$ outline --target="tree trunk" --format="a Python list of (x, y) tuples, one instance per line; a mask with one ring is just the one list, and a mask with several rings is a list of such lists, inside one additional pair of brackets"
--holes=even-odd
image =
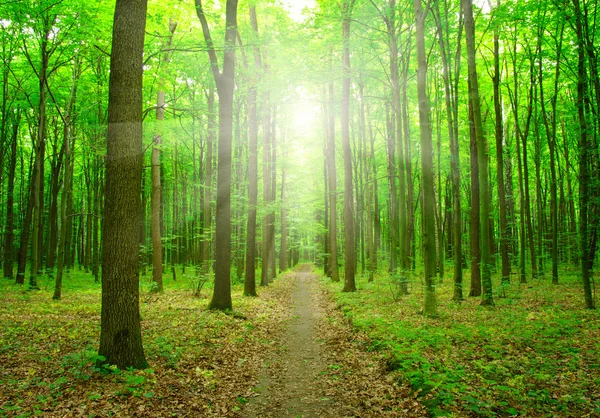
[(472, 102), (475, 133), (477, 141), (477, 148), (479, 171), (480, 200), (481, 208), (480, 214), (481, 250), (481, 271), (482, 293), (482, 305), (493, 305), (490, 250), (490, 231), (488, 227), (490, 216), (490, 195), (488, 171), (488, 159), (486, 154), (487, 146), (483, 132), (481, 112), (475, 54), (475, 26), (473, 17), (472, 0), (463, 0), (463, 10), (464, 14), (468, 56), (469, 82), (471, 89), (470, 101)]
[(14, 190), (17, 156), (18, 134), (21, 117), (21, 113), (19, 111), (14, 118), (13, 123), (13, 128), (11, 140), (11, 146), (9, 168), (7, 194), (6, 232), (5, 236), (3, 268), (4, 272), (4, 278), (13, 280), (13, 256), (14, 226), (15, 222), (14, 215)]
[(506, 209), (506, 197), (504, 179), (504, 158), (503, 154), (504, 146), (503, 118), (502, 111), (502, 101), (500, 89), (501, 76), (500, 67), (500, 59), (499, 36), (497, 28), (494, 33), (494, 74), (493, 78), (494, 98), (495, 126), (496, 151), (498, 192), (500, 219), (500, 242), (501, 264), (501, 279), (503, 284), (510, 284), (510, 265), (509, 250), (508, 227)]
[(72, 112), (75, 101), (77, 89), (77, 81), (80, 75), (79, 66), (79, 57), (77, 54), (74, 59), (70, 97), (66, 114), (64, 118), (64, 139), (63, 148), (65, 159), (65, 170), (62, 193), (60, 203), (60, 233), (58, 239), (58, 249), (57, 272), (53, 297), (54, 301), (61, 298), (65, 256), (65, 246), (67, 218), (70, 215), (66, 212), (68, 196), (72, 191), (73, 166), (72, 161), (73, 158), (72, 153), (75, 143), (75, 138), (73, 138), (73, 147), (71, 145), (71, 134)]
[(334, 283), (339, 281), (339, 276), (337, 250), (337, 207), (336, 203), (337, 199), (337, 179), (335, 159), (335, 125), (334, 102), (334, 89), (332, 80), (329, 84), (329, 101), (328, 99), (329, 108), (328, 112), (329, 118), (329, 131), (327, 149), (327, 154), (328, 166), (327, 173), (328, 177), (329, 201), (329, 247), (330, 259), (331, 279)]
[(210, 271), (211, 247), (212, 228), (211, 224), (212, 220), (211, 207), (212, 181), (213, 167), (213, 147), (215, 132), (215, 118), (214, 103), (215, 99), (214, 90), (211, 86), (207, 97), (208, 113), (208, 131), (205, 162), (204, 185), (202, 211), (203, 216), (202, 231), (201, 258), (202, 270), (207, 276)]
[(437, 314), (435, 281), (436, 271), (435, 213), (435, 206), (433, 168), (433, 156), (432, 133), (430, 114), (430, 104), (427, 92), (427, 59), (425, 45), (425, 26), (426, 14), (423, 10), (421, 0), (414, 0), (416, 20), (416, 39), (418, 66), (417, 78), (418, 86), (419, 115), (420, 129), (421, 159), (423, 201), (422, 206), (423, 255), (424, 263), (425, 289), (424, 313), (430, 316)]
[(227, 0), (226, 7), (226, 26), (224, 56), (222, 74), (219, 70), (217, 59), (205, 15), (202, 9), (201, 0), (196, 0), (196, 10), (202, 26), (213, 73), (219, 94), (219, 131), (217, 197), (215, 253), (215, 282), (212, 299), (209, 305), (209, 309), (230, 310), (232, 306), (230, 277), (231, 265), (231, 181), (233, 102), (235, 62), (235, 49), (237, 30), (237, 0)]
[(576, 103), (580, 127), (579, 144), (579, 165), (580, 169), (579, 178), (580, 227), (581, 270), (585, 304), (586, 308), (591, 309), (595, 309), (591, 283), (592, 277), (589, 260), (589, 215), (590, 195), (589, 148), (590, 146), (587, 117), (585, 109), (585, 103), (588, 93), (587, 88), (587, 75), (582, 20), (583, 17), (579, 0), (572, 0), (574, 5), (575, 19), (576, 19), (575, 28), (577, 36), (578, 45), (578, 65), (577, 96)]
[[(250, 82), (248, 97), (249, 154), (249, 165), (248, 169), (249, 175), (249, 193), (246, 245), (246, 264), (244, 288), (244, 295), (249, 296), (257, 296), (256, 289), (256, 268), (255, 264), (256, 260), (256, 221), (258, 197), (258, 128), (257, 105), (257, 94), (258, 72), (261, 66), (260, 59), (260, 52), (256, 46), (254, 48), (254, 73)], [(250, 6), (249, 11), (251, 23), (254, 31), (254, 35), (258, 37), (258, 26), (255, 7)]]
[[(474, 297), (481, 296), (481, 273), (480, 269), (481, 257), (481, 248), (480, 241), (482, 224), (481, 226), (480, 213), (481, 208), (480, 201), (479, 168), (477, 142), (475, 131), (473, 103), (469, 99), (469, 117), (470, 139), (470, 161), (471, 183), (471, 199), (470, 222), (470, 261), (471, 283), (469, 296)], [(469, 94), (471, 87), (469, 83)]]
[(130, 367), (141, 369), (148, 366), (143, 349), (140, 325), (139, 300), (139, 271), (138, 267), (140, 195), (142, 164), (142, 94), (143, 56), (147, 0), (117, 0), (114, 21), (110, 71), (106, 171), (106, 195), (104, 217), (102, 268), (102, 301), (100, 342), (99, 355), (104, 358), (100, 363), (106, 362), (122, 369)]
[[(460, 184), (460, 160), (458, 136), (457, 134), (458, 126), (457, 114), (454, 110), (458, 104), (458, 100), (452, 91), (452, 84), (453, 80), (450, 63), (448, 58), (449, 54), (449, 49), (448, 45), (450, 37), (444, 35), (438, 3), (434, 3), (434, 10), (437, 16), (436, 22), (438, 27), (438, 39), (440, 47), (443, 69), (444, 88), (448, 130), (448, 136), (450, 140), (451, 156), (452, 205), (452, 231), (454, 266), (454, 275), (453, 300), (458, 301), (463, 300), (462, 244), (461, 215)], [(462, 20), (459, 27), (459, 34), (457, 42), (456, 67), (458, 71), (460, 62), (460, 51), (462, 32)], [(445, 10), (446, 17), (449, 10)], [(459, 79), (455, 75), (454, 79)]]
[(355, 277), (355, 266), (356, 262), (354, 228), (355, 227), (354, 214), (353, 184), (352, 171), (352, 156), (350, 144), (350, 117), (349, 113), (350, 97), (350, 27), (352, 8), (355, 0), (345, 0), (342, 6), (343, 21), (342, 26), (343, 31), (342, 40), (343, 44), (342, 65), (343, 76), (341, 125), (342, 129), (342, 140), (344, 163), (344, 225), (345, 247), (345, 263), (344, 292), (352, 292), (356, 291)]

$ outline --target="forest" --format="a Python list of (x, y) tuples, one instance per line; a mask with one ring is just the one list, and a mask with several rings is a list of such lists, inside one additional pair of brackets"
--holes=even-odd
[(402, 417), (537, 416), (591, 417), (600, 415), (600, 318), (595, 284), (600, 230), (600, 11), (595, 0), (19, 0), (0, 0), (1, 75), (0, 110), (0, 258), (4, 278), (0, 280), (0, 416)]

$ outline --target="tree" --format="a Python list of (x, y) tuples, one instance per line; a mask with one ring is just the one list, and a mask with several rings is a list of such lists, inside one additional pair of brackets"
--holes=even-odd
[(106, 166), (106, 197), (104, 210), (102, 272), (102, 295), (101, 328), (99, 355), (103, 357), (105, 362), (123, 368), (144, 368), (148, 366), (143, 350), (139, 308), (139, 271), (138, 267), (140, 195), (142, 166), (142, 94), (143, 52), (146, 18), (147, 0), (117, 0), (114, 19), (109, 88), (107, 151)]
[(425, 46), (424, 26), (428, 10), (423, 11), (422, 0), (414, 0), (416, 23), (416, 37), (418, 68), (417, 76), (419, 109), (422, 178), (423, 200), (422, 198), (423, 249), (425, 284), (425, 296), (424, 311), (426, 315), (433, 315), (437, 314), (435, 281), (436, 271), (435, 213), (433, 166), (433, 157), (432, 134), (429, 99), (427, 93), (427, 60)]
[(472, 0), (462, 0), (466, 34), (468, 61), (468, 68), (470, 91), (470, 97), (473, 109), (473, 117), (475, 134), (477, 141), (477, 149), (479, 172), (479, 193), (481, 209), (480, 215), (481, 239), (480, 245), (481, 253), (482, 305), (493, 305), (490, 250), (490, 231), (488, 226), (490, 217), (490, 203), (488, 161), (486, 153), (486, 142), (483, 133), (483, 128), (481, 114), (481, 107), (475, 57), (475, 27), (472, 6)]
[(220, 71), (217, 57), (207, 21), (202, 6), (201, 0), (195, 0), (197, 14), (202, 26), (203, 33), (207, 47), (211, 68), (217, 87), (219, 98), (219, 131), (216, 228), (215, 251), (216, 255), (215, 264), (215, 284), (212, 299), (208, 308), (223, 310), (232, 308), (230, 276), (231, 264), (231, 171), (232, 151), (233, 113), (234, 74), (235, 68), (235, 46), (237, 34), (237, 0), (226, 0), (226, 26), (224, 55), (222, 72)]
[[(257, 105), (257, 84), (258, 72), (261, 67), (261, 57), (259, 48), (255, 45), (254, 50), (254, 73), (251, 74), (248, 97), (248, 113), (249, 143), (249, 192), (246, 249), (246, 265), (244, 287), (244, 294), (247, 296), (256, 296), (256, 274), (255, 270), (256, 250), (256, 221), (258, 197), (258, 128)], [(249, 11), (251, 24), (255, 35), (258, 35), (258, 25), (255, 7), (250, 6)]]
[(586, 49), (583, 32), (583, 15), (579, 0), (573, 0), (575, 19), (575, 28), (577, 36), (578, 58), (577, 85), (577, 95), (576, 104), (580, 128), (579, 141), (579, 164), (580, 168), (579, 179), (580, 229), (581, 269), (585, 303), (586, 308), (595, 309), (591, 285), (591, 273), (593, 260), (590, 256), (590, 228), (593, 224), (589, 218), (591, 193), (590, 192), (590, 151), (591, 145), (589, 129), (586, 112), (586, 100), (588, 100), (588, 79), (586, 65)]
[(350, 29), (351, 15), (355, 0), (345, 0), (342, 6), (343, 23), (342, 21), (343, 41), (342, 67), (344, 78), (343, 77), (342, 100), (342, 141), (344, 161), (344, 218), (345, 252), (345, 263), (344, 292), (352, 292), (356, 291), (355, 278), (355, 265), (356, 261), (354, 229), (354, 212), (352, 168), (352, 158), (350, 144), (350, 117), (349, 113), (350, 101), (350, 49), (349, 45), (350, 39)]

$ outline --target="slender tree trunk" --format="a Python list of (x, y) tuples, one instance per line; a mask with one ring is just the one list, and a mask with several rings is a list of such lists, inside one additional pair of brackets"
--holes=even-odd
[(334, 102), (334, 89), (332, 80), (329, 84), (329, 98), (328, 102), (329, 106), (329, 131), (327, 149), (328, 171), (327, 169), (329, 196), (329, 249), (330, 257), (331, 279), (334, 282), (339, 282), (339, 276), (338, 268), (337, 245), (337, 179), (335, 159), (335, 125)]
[(22, 113), (18, 112), (14, 118), (11, 141), (9, 171), (8, 176), (7, 199), (6, 228), (4, 247), (4, 258), (3, 262), (4, 278), (13, 280), (13, 262), (14, 256), (13, 252), (14, 230), (15, 219), (14, 218), (14, 193), (15, 175), (17, 159), (17, 151), (19, 127)]
[[(273, 113), (271, 136), (271, 148), (272, 154), (270, 162), (271, 187), (270, 200), (272, 206), (276, 201), (277, 178), (276, 174), (277, 150), (277, 108), (274, 108)], [(277, 276), (276, 262), (277, 263), (275, 240), (275, 208), (270, 209), (268, 226), (269, 230), (269, 280), (272, 282)]]
[[(285, 271), (288, 267), (287, 252), (288, 243), (287, 242), (288, 237), (287, 222), (287, 212), (286, 203), (287, 205), (285, 190), (286, 192), (286, 174), (285, 163), (282, 164), (281, 181), (281, 196), (280, 200), (281, 210), (281, 237), (279, 259), (279, 272)], [(284, 160), (287, 159), (287, 150), (284, 138), (282, 136), (282, 147), (284, 150)]]
[(237, 32), (237, 0), (227, 0), (226, 7), (226, 26), (223, 70), (219, 72), (219, 66), (205, 15), (202, 9), (201, 0), (196, 0), (196, 10), (202, 26), (205, 40), (208, 46), (208, 53), (219, 96), (219, 131), (217, 196), (215, 257), (215, 284), (212, 299), (209, 305), (210, 309), (228, 310), (232, 308), (230, 275), (231, 269), (231, 178), (233, 107), (235, 61), (235, 48)]
[(72, 76), (71, 92), (66, 114), (64, 118), (64, 142), (63, 147), (65, 159), (65, 165), (63, 187), (60, 203), (60, 233), (58, 239), (58, 249), (57, 272), (53, 297), (54, 301), (61, 299), (63, 277), (65, 257), (65, 244), (67, 228), (66, 229), (68, 215), (67, 210), (67, 204), (68, 196), (72, 191), (72, 187), (73, 167), (72, 163), (73, 155), (72, 150), (74, 147), (75, 138), (73, 138), (73, 147), (71, 145), (71, 135), (72, 113), (77, 91), (77, 81), (80, 75), (79, 66), (79, 57), (77, 54), (74, 60)]
[(345, 0), (342, 6), (343, 21), (342, 26), (342, 40), (343, 44), (342, 65), (343, 77), (342, 100), (342, 115), (341, 119), (342, 131), (342, 142), (344, 161), (344, 225), (345, 247), (345, 261), (344, 292), (352, 292), (356, 291), (355, 277), (355, 266), (356, 262), (355, 245), (355, 232), (353, 188), (352, 165), (352, 154), (350, 144), (350, 56), (350, 26), (352, 10), (355, 0)]
[(552, 262), (552, 283), (557, 285), (559, 281), (558, 274), (558, 240), (559, 232), (557, 182), (556, 163), (556, 143), (557, 121), (557, 102), (559, 90), (560, 70), (560, 62), (565, 22), (560, 23), (559, 35), (556, 45), (556, 63), (554, 85), (554, 91), (551, 100), (551, 122), (548, 121), (545, 102), (543, 79), (543, 67), (541, 57), (539, 60), (539, 82), (541, 111), (546, 133), (549, 148), (550, 160), (551, 182), (551, 213), (552, 235), (552, 250), (551, 254)]
[(498, 30), (494, 31), (494, 74), (493, 78), (494, 98), (495, 126), (496, 151), (498, 192), (500, 219), (500, 237), (501, 269), (501, 279), (503, 284), (510, 283), (510, 269), (509, 246), (508, 232), (506, 196), (504, 180), (504, 137), (502, 107), (502, 99), (500, 89), (501, 76), (500, 67), (500, 58), (499, 35)]
[(430, 104), (427, 92), (427, 59), (425, 45), (425, 23), (427, 11), (423, 11), (421, 0), (414, 0), (416, 20), (416, 39), (418, 66), (417, 76), (419, 109), (421, 156), (422, 186), (423, 193), (422, 208), (423, 254), (424, 262), (425, 292), (424, 311), (426, 315), (435, 315), (437, 311), (435, 278), (436, 274), (435, 213), (435, 200), (433, 168), (433, 155), (432, 132), (430, 116)]
[(216, 126), (214, 105), (215, 97), (214, 90), (211, 86), (207, 97), (208, 107), (208, 132), (206, 150), (205, 162), (204, 183), (202, 211), (203, 217), (202, 227), (201, 256), (202, 271), (207, 275), (210, 270), (212, 226), (211, 225), (212, 220), (211, 205), (212, 186), (213, 164), (213, 146)]
[(473, 17), (472, 0), (463, 0), (463, 8), (465, 20), (465, 25), (467, 45), (469, 76), (469, 83), (471, 87), (471, 99), (473, 107), (475, 132), (477, 140), (477, 148), (479, 168), (480, 201), (481, 205), (480, 217), (481, 233), (481, 271), (482, 293), (482, 305), (494, 305), (492, 290), (490, 248), (490, 232), (488, 227), (490, 216), (490, 195), (488, 171), (488, 159), (486, 153), (486, 142), (483, 132), (481, 113), (481, 109), (475, 55), (475, 40), (474, 33), (475, 25)]
[[(458, 123), (454, 109), (457, 104), (457, 99), (452, 93), (452, 74), (447, 52), (448, 48), (449, 36), (444, 36), (442, 24), (442, 19), (439, 10), (438, 2), (434, 4), (437, 17), (436, 21), (438, 28), (438, 39), (440, 47), (443, 69), (444, 88), (448, 130), (448, 136), (450, 140), (451, 156), (452, 205), (452, 237), (453, 241), (454, 273), (453, 300), (458, 301), (463, 300), (462, 244), (460, 185), (460, 158), (458, 137), (456, 133)], [(461, 21), (457, 43), (457, 50), (460, 51), (462, 31), (462, 21)], [(456, 66), (458, 67), (460, 54), (457, 52)], [(444, 14), (448, 15), (447, 9)]]
[(270, 214), (271, 194), (272, 190), (271, 183), (272, 178), (270, 169), (272, 154), (271, 145), (272, 143), (270, 137), (272, 130), (270, 113), (271, 109), (264, 110), (263, 125), (263, 205), (265, 209), (265, 215), (263, 219), (262, 232), (261, 259), (261, 286), (267, 286), (270, 280), (269, 271), (272, 255), (270, 251)]
[(387, 143), (387, 164), (389, 192), (389, 223), (390, 251), (389, 272), (392, 277), (397, 276), (398, 260), (398, 199), (396, 183), (396, 170), (395, 151), (394, 128), (394, 115), (390, 113), (389, 106), (386, 106)]
[[(249, 195), (246, 243), (246, 266), (244, 288), (244, 295), (249, 296), (257, 296), (256, 289), (255, 265), (256, 259), (256, 221), (258, 197), (258, 127), (257, 104), (257, 92), (258, 74), (261, 64), (260, 50), (255, 45), (254, 50), (254, 69), (255, 73), (250, 82), (248, 97), (249, 154)], [(254, 31), (254, 35), (258, 37), (258, 25), (256, 15), (256, 10), (254, 6), (250, 6), (249, 11), (251, 23)]]
[[(480, 202), (479, 167), (477, 141), (475, 130), (473, 105), (471, 100), (469, 100), (469, 117), (470, 139), (470, 160), (471, 182), (471, 200), (470, 223), (470, 259), (471, 283), (469, 296), (474, 297), (481, 296), (481, 273), (480, 269), (481, 257), (481, 248), (480, 241), (482, 224), (481, 226), (480, 213), (481, 207)], [(469, 83), (469, 91), (472, 89)]]
[(579, 145), (579, 165), (580, 169), (579, 178), (580, 227), (580, 236), (581, 266), (585, 305), (589, 309), (595, 309), (591, 283), (592, 277), (589, 260), (589, 217), (590, 193), (589, 150), (590, 144), (588, 128), (588, 123), (585, 108), (585, 103), (588, 94), (587, 87), (587, 75), (585, 55), (585, 48), (583, 34), (582, 13), (579, 0), (572, 0), (575, 10), (575, 28), (577, 36), (578, 46), (578, 65), (577, 98), (576, 102), (580, 127)]

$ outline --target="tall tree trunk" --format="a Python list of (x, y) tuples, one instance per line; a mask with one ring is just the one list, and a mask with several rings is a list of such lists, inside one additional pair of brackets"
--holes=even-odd
[[(248, 169), (249, 175), (249, 195), (246, 242), (246, 264), (244, 288), (244, 295), (249, 296), (256, 296), (256, 269), (255, 265), (256, 259), (256, 221), (258, 197), (258, 129), (257, 102), (257, 91), (258, 75), (261, 65), (261, 60), (260, 51), (256, 45), (254, 48), (254, 73), (250, 82), (248, 97), (248, 117), (249, 139), (249, 165)], [(249, 10), (250, 18), (255, 37), (258, 36), (258, 26), (255, 7), (250, 5)]]
[(140, 324), (139, 301), (139, 271), (138, 267), (140, 195), (142, 164), (142, 98), (143, 53), (147, 0), (117, 0), (114, 21), (110, 71), (106, 171), (106, 196), (104, 214), (102, 269), (102, 295), (101, 328), (99, 355), (103, 357), (102, 361), (124, 369), (130, 367), (141, 369), (148, 366), (143, 349)]
[[(481, 207), (480, 202), (479, 167), (477, 141), (475, 131), (473, 102), (469, 100), (470, 151), (471, 192), (470, 229), (470, 264), (471, 280), (469, 297), (481, 296), (481, 273), (480, 269), (481, 257), (481, 247), (480, 243), (481, 237), (481, 228), (480, 213)], [(469, 83), (469, 94), (472, 89)]]
[(435, 315), (437, 311), (435, 282), (436, 270), (435, 214), (435, 206), (433, 168), (433, 155), (432, 132), (430, 116), (430, 105), (427, 93), (427, 59), (425, 47), (425, 37), (424, 33), (427, 11), (423, 11), (421, 0), (414, 0), (416, 23), (416, 38), (418, 69), (417, 73), (421, 154), (422, 188), (423, 192), (422, 209), (423, 253), (424, 262), (425, 292), (424, 311), (426, 315)]
[(355, 228), (354, 213), (353, 185), (352, 170), (352, 156), (350, 144), (350, 68), (350, 26), (352, 10), (355, 0), (345, 0), (342, 6), (343, 21), (342, 24), (342, 40), (343, 44), (342, 65), (343, 76), (342, 99), (342, 113), (341, 118), (343, 155), (344, 159), (344, 221), (345, 251), (345, 263), (344, 292), (352, 292), (356, 291), (355, 277), (355, 266), (356, 262), (354, 228)]
[(334, 283), (339, 281), (337, 246), (337, 179), (335, 159), (335, 125), (334, 102), (334, 90), (333, 81), (329, 82), (329, 97), (328, 101), (329, 109), (328, 113), (329, 117), (329, 131), (327, 149), (327, 154), (328, 166), (327, 173), (328, 177), (329, 201), (329, 249), (330, 257), (331, 279)]
[(559, 232), (558, 209), (557, 177), (556, 168), (556, 144), (557, 122), (557, 104), (559, 89), (560, 72), (561, 70), (560, 62), (565, 22), (563, 21), (559, 23), (561, 29), (556, 32), (559, 34), (556, 43), (556, 63), (553, 93), (551, 99), (551, 121), (548, 121), (544, 94), (542, 58), (538, 59), (539, 65), (539, 83), (541, 111), (546, 133), (549, 148), (550, 160), (551, 182), (551, 213), (552, 235), (552, 248), (551, 252), (552, 264), (552, 284), (558, 284), (558, 240)]
[[(285, 163), (282, 164), (281, 181), (281, 196), (280, 200), (281, 210), (281, 237), (279, 259), (279, 272), (285, 271), (288, 267), (287, 252), (288, 243), (287, 242), (288, 236), (286, 198), (286, 172)], [(287, 160), (287, 150), (284, 138), (282, 134), (282, 148), (284, 151), (284, 160)]]
[[(273, 108), (273, 120), (271, 126), (271, 150), (272, 152), (270, 164), (271, 186), (270, 200), (272, 205), (276, 202), (277, 176), (276, 168), (277, 154), (277, 108)], [(273, 206), (269, 214), (269, 220), (268, 224), (269, 230), (269, 280), (272, 281), (276, 278), (277, 274), (276, 266), (277, 262), (275, 240), (275, 209)]]
[[(156, 112), (157, 128), (157, 133), (154, 135), (151, 160), (151, 176), (152, 182), (151, 205), (151, 232), (153, 251), (153, 280), (156, 286), (156, 291), (163, 292), (163, 265), (161, 224), (162, 222), (161, 203), (163, 191), (162, 189), (160, 172), (161, 156), (162, 128), (165, 110), (165, 101), (164, 78), (159, 75)], [(172, 39), (177, 26), (177, 23), (170, 19), (169, 26), (170, 37), (165, 43), (165, 48), (169, 48), (172, 42)], [(164, 51), (162, 60), (164, 64), (168, 64), (170, 54)], [(176, 206), (175, 201), (173, 206)]]
[(203, 216), (202, 229), (202, 237), (200, 258), (204, 274), (208, 275), (210, 268), (212, 232), (212, 228), (211, 224), (212, 220), (211, 205), (212, 186), (213, 164), (213, 146), (216, 126), (214, 106), (215, 96), (214, 89), (211, 85), (207, 96), (208, 112), (208, 132), (206, 149), (202, 211)]
[(271, 219), (270, 216), (271, 210), (270, 206), (272, 201), (271, 194), (272, 190), (271, 183), (272, 178), (270, 169), (272, 154), (271, 146), (272, 142), (270, 136), (272, 131), (271, 118), (271, 109), (265, 109), (263, 117), (263, 205), (265, 209), (265, 215), (263, 219), (262, 232), (261, 259), (261, 286), (267, 286), (270, 280), (269, 271), (272, 256), (270, 242), (270, 223)]
[[(503, 284), (510, 283), (510, 268), (509, 247), (506, 197), (504, 179), (504, 135), (503, 128), (502, 99), (500, 89), (501, 76), (500, 67), (500, 58), (499, 35), (498, 28), (494, 33), (494, 74), (493, 78), (494, 98), (495, 126), (496, 151), (498, 192), (500, 219), (500, 242), (501, 264), (501, 279)], [(497, 6), (499, 8), (499, 0)]]
[(482, 293), (482, 305), (493, 305), (490, 250), (490, 232), (488, 227), (490, 216), (490, 195), (488, 171), (488, 159), (486, 153), (486, 142), (483, 131), (476, 64), (475, 53), (475, 26), (472, 7), (472, 0), (463, 0), (463, 8), (464, 14), (468, 57), (469, 79), (469, 83), (471, 87), (471, 99), (473, 107), (473, 116), (477, 145), (479, 172), (480, 200), (481, 208), (480, 214), (481, 236), (481, 271)]
[(580, 169), (579, 178), (580, 227), (581, 270), (585, 304), (586, 308), (591, 309), (595, 309), (591, 283), (592, 277), (589, 259), (590, 248), (589, 245), (589, 218), (590, 190), (589, 149), (590, 145), (588, 124), (585, 106), (588, 93), (587, 88), (587, 75), (585, 53), (585, 47), (583, 35), (582, 11), (579, 0), (572, 0), (575, 10), (575, 28), (577, 36), (578, 56), (578, 65), (577, 96), (576, 103), (580, 127), (579, 144), (579, 165)]
[(21, 112), (17, 112), (13, 120), (13, 127), (11, 141), (9, 169), (8, 177), (7, 198), (6, 229), (4, 247), (4, 258), (3, 262), (4, 278), (13, 280), (13, 262), (14, 256), (13, 252), (14, 230), (15, 219), (14, 218), (14, 190), (17, 155), (18, 135), (21, 116)]
[(215, 283), (212, 299), (209, 305), (210, 309), (227, 310), (232, 308), (230, 276), (231, 264), (231, 178), (233, 104), (235, 63), (235, 48), (237, 32), (237, 0), (227, 0), (226, 7), (226, 26), (224, 55), (222, 72), (220, 71), (214, 47), (206, 19), (202, 9), (201, 0), (196, 0), (196, 10), (202, 26), (213, 73), (219, 94), (219, 134), (216, 225), (215, 254)]
[(398, 199), (396, 183), (396, 170), (395, 151), (394, 128), (394, 114), (390, 113), (389, 106), (386, 106), (387, 144), (387, 164), (389, 192), (389, 204), (388, 208), (389, 216), (389, 233), (390, 251), (389, 272), (392, 277), (395, 277), (397, 273), (398, 263)]
[[(463, 300), (462, 244), (460, 185), (460, 162), (459, 145), (457, 132), (458, 126), (457, 114), (454, 110), (458, 103), (456, 96), (452, 93), (452, 84), (453, 80), (449, 58), (449, 49), (448, 45), (449, 41), (448, 31), (444, 32), (438, 3), (434, 3), (434, 10), (437, 17), (436, 21), (438, 29), (438, 39), (440, 47), (442, 61), (446, 110), (448, 130), (448, 136), (450, 140), (451, 156), (452, 205), (452, 230), (454, 265), (454, 275), (453, 300), (458, 301)], [(460, 50), (463, 24), (461, 19), (459, 27), (459, 34), (457, 42), (457, 48), (456, 61), (455, 65), (458, 71), (460, 63)], [(445, 15), (448, 16), (448, 10), (445, 10)]]
[(75, 146), (75, 137), (73, 137), (73, 147), (71, 145), (71, 129), (73, 108), (75, 101), (77, 90), (77, 81), (80, 75), (79, 66), (79, 57), (77, 54), (74, 59), (70, 97), (66, 114), (64, 118), (64, 142), (63, 147), (65, 159), (65, 171), (63, 183), (63, 188), (60, 203), (60, 232), (58, 240), (58, 249), (57, 272), (53, 297), (54, 301), (61, 298), (65, 256), (65, 243), (67, 228), (67, 204), (68, 196), (72, 191), (73, 166), (72, 162), (73, 158), (72, 150)]

